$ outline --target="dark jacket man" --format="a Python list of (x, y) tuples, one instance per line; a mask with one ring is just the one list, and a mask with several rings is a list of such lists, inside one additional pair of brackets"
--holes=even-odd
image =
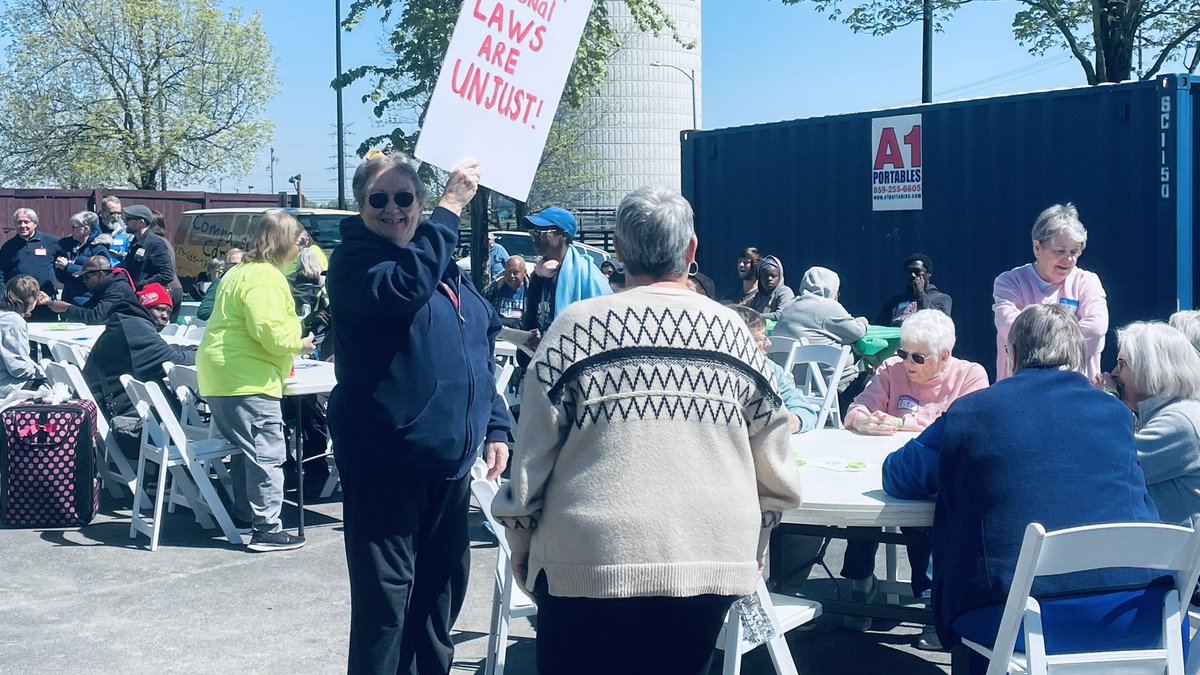
[(153, 219), (150, 209), (141, 205), (133, 205), (124, 210), (128, 230), (135, 236), (135, 240), (131, 246), (124, 265), (129, 271), (137, 288), (141, 288), (151, 283), (158, 283), (169, 289), (179, 286), (170, 245), (164, 238), (154, 233), (149, 227)]
[(57, 239), (34, 230), (27, 239), (18, 234), (6, 241), (0, 248), (0, 285), (18, 275), (26, 274), (34, 277), (39, 283), (40, 289), (55, 298), (57, 291), (53, 262), (58, 246)]
[(927, 309), (937, 309), (950, 316), (952, 308), (952, 300), (949, 295), (940, 291), (932, 283), (933, 264), (928, 255), (917, 253), (910, 256), (905, 262), (906, 291), (886, 301), (875, 323), (875, 325), (899, 327), (906, 318), (917, 311)]
[[(135, 296), (133, 303), (120, 305), (105, 323), (105, 330), (96, 341), (88, 356), (83, 372), (88, 385), (112, 423), (121, 447), (128, 454), (137, 450), (141, 425), (134, 412), (134, 407), (119, 380), (121, 375), (128, 374), (143, 382), (160, 382), (165, 392), (170, 391), (165, 382), (165, 374), (162, 365), (168, 361), (181, 365), (195, 365), (195, 349), (171, 345), (162, 339), (149, 313), (139, 304)], [(127, 281), (119, 280), (107, 284), (111, 286), (129, 288)], [(168, 402), (176, 398), (172, 395), (167, 395)]]
[[(88, 269), (96, 264), (89, 260), (81, 273), (85, 275), (100, 275), (92, 285), (92, 296), (83, 306), (71, 306), (64, 308), (53, 302), (51, 308), (59, 310), (64, 320), (70, 322), (79, 322), (91, 325), (105, 324), (110, 316), (117, 312), (125, 310), (130, 307), (141, 309), (128, 274), (124, 269), (112, 270)], [(95, 259), (103, 259), (100, 255)]]

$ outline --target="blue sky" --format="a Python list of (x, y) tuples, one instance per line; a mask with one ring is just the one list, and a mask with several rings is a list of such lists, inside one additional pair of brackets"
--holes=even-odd
[[(715, 128), (908, 105), (920, 101), (921, 27), (913, 25), (883, 38), (856, 34), (806, 5), (785, 6), (778, 0), (704, 0), (701, 43), (703, 127)], [(334, 3), (314, 0), (223, 0), (222, 6), (260, 12), (277, 59), (280, 93), (272, 100), (267, 113), (275, 123), (275, 191), (290, 189), (287, 177), (302, 173), (307, 197), (322, 200), (336, 198), (335, 94), (328, 86), (334, 75)], [(935, 37), (934, 101), (969, 98), (1086, 84), (1081, 66), (1064, 51), (1034, 58), (1012, 38), (1011, 21), (1018, 3), (1001, 0), (968, 4), (958, 11)], [(343, 34), (343, 68), (381, 62), (382, 44), (388, 30), (375, 13), (352, 32)], [(359, 102), (366, 86), (344, 94), (349, 172), (358, 161), (352, 153), (362, 138), (394, 126), (374, 119), (369, 104)], [(220, 187), (226, 191), (271, 192), (267, 149), (263, 149), (257, 171), (236, 181), (225, 180)]]

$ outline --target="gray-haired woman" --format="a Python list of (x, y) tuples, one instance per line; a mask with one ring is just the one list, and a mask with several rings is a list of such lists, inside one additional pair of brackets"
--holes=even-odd
[(453, 254), (458, 238), (459, 213), (476, 191), (480, 175), (476, 163), (461, 163), (451, 174), (440, 201), (427, 220), (421, 216), (427, 190), (404, 155), (375, 153), (357, 168), (351, 184), (361, 213), (341, 222), (342, 241), (331, 258), (327, 284), (338, 327), (334, 331), (337, 385), (332, 393), (327, 414), (343, 488), (344, 533), (351, 594), (349, 673), (448, 673), (455, 646), (449, 635), (465, 596), (470, 557), (467, 523), (470, 471), (481, 445), (486, 444), (489, 480), (497, 478), (507, 464), (510, 418), (492, 379), (491, 342), (500, 329), (499, 317), (455, 264)]
[(788, 452), (788, 418), (766, 370), (764, 358), (743, 320), (730, 310), (690, 290), (686, 275), (697, 248), (691, 207), (676, 191), (645, 187), (624, 197), (617, 210), (615, 249), (626, 270), (627, 288), (623, 293), (576, 302), (559, 315), (540, 342), (525, 380), (511, 481), (503, 486), (491, 509), (506, 527), (517, 579), (539, 602), (538, 665), (539, 673), (706, 672), (716, 637), (732, 599), (754, 591), (768, 534), (782, 512), (799, 504), (798, 474)]
[(1107, 389), (1116, 388), (1123, 402), (1135, 413), (1135, 441), (1148, 489), (1157, 506), (1164, 522), (1194, 529), (1200, 522), (1200, 356), (1184, 334), (1172, 326), (1159, 322), (1135, 322), (1117, 331), (1118, 349), (1117, 368), (1097, 378), (1097, 385)]
[(1035, 261), (1001, 274), (994, 281), (994, 317), (997, 330), (997, 352), (996, 381), (1010, 376), (1010, 360), (1004, 349), (1012, 323), (1023, 308), (1033, 304), (1058, 304), (1078, 320), (1085, 344), (1087, 377), (1093, 378), (1100, 373), (1100, 359), (1104, 346), (1109, 320), (1105, 291), (1097, 275), (1077, 267), (1077, 262), (1087, 244), (1087, 232), (1080, 221), (1077, 209), (1071, 203), (1049, 207), (1038, 216), (1032, 229), (1032, 242)]

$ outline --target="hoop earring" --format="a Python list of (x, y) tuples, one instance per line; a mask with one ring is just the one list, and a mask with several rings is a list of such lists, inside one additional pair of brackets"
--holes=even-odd
[(698, 263), (693, 261), (689, 264), (687, 272), (688, 276), (695, 276), (698, 272)]

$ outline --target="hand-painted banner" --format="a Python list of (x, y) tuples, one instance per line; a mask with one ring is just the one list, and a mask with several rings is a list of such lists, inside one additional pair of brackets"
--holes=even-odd
[(471, 157), (479, 160), (483, 185), (523, 202), (528, 193), (592, 4), (591, 0), (465, 0), (416, 145), (417, 158), (448, 170), (460, 159)]
[(922, 210), (922, 149), (921, 140), (922, 118), (919, 114), (872, 119), (872, 163), (871, 178), (873, 211), (908, 210)]

